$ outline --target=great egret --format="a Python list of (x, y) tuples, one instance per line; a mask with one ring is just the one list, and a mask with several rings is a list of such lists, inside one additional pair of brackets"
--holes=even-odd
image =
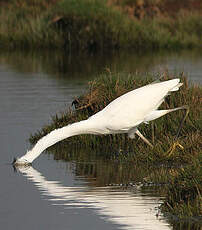
[(137, 134), (144, 142), (153, 147), (151, 143), (141, 134), (137, 127), (142, 123), (146, 123), (150, 121), (154, 120), (168, 113), (178, 110), (188, 108), (184, 106), (172, 109), (164, 110), (157, 110), (164, 100), (164, 99), (169, 93), (173, 91), (177, 91), (182, 84), (179, 79), (174, 79), (170, 80), (149, 84), (131, 91), (119, 97), (113, 101), (102, 110), (85, 120), (68, 125), (62, 128), (56, 129), (40, 139), (33, 148), (20, 158), (16, 159), (13, 163), (16, 165), (31, 164), (44, 150), (58, 142), (69, 137), (82, 134), (93, 134), (97, 135), (104, 134), (104, 135), (109, 134), (128, 133), (129, 138), (134, 138), (134, 134)]

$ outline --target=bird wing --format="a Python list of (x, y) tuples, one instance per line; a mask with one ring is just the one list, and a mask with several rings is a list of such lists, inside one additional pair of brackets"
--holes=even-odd
[(145, 117), (150, 113), (158, 108), (170, 91), (174, 91), (178, 90), (182, 83), (179, 83), (180, 79), (175, 79), (166, 81), (158, 83), (151, 84), (144, 86), (129, 92), (121, 96), (113, 101), (101, 111), (94, 116), (99, 117), (106, 126), (111, 130), (116, 130), (114, 131), (122, 130), (126, 130), (138, 125), (143, 122)]

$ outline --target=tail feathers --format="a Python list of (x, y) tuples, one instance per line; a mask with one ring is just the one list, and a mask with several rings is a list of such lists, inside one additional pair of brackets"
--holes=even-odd
[(179, 90), (179, 86), (180, 87), (184, 84), (182, 83), (178, 83), (175, 87), (170, 90), (171, 92), (174, 91), (178, 91)]
[(153, 111), (145, 117), (144, 122), (145, 123), (149, 122), (150, 121), (154, 120), (168, 113), (183, 109), (187, 109), (189, 107), (186, 105), (182, 106), (177, 108), (165, 110), (157, 110)]

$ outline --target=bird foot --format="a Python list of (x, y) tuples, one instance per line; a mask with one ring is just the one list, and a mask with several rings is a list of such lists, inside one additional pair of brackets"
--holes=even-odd
[(176, 148), (177, 147), (178, 147), (182, 150), (184, 150), (184, 147), (177, 141), (175, 142), (174, 142), (172, 146), (171, 146), (167, 152), (168, 156), (171, 156), (172, 155)]

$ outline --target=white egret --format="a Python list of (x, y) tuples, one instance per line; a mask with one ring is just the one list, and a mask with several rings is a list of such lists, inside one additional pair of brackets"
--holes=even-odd
[(186, 109), (186, 106), (165, 110), (157, 110), (164, 100), (165, 97), (173, 91), (177, 91), (182, 84), (179, 79), (173, 79), (171, 80), (149, 84), (131, 91), (119, 97), (113, 101), (109, 104), (102, 110), (85, 120), (71, 124), (61, 128), (54, 130), (42, 138), (36, 143), (34, 147), (23, 156), (15, 160), (14, 163), (19, 165), (27, 164), (31, 164), (44, 150), (58, 142), (63, 140), (69, 137), (82, 134), (93, 134), (97, 135), (104, 134), (104, 135), (109, 134), (128, 133), (129, 138), (134, 138), (134, 134), (136, 134), (145, 142), (152, 147), (153, 147), (151, 143), (142, 135), (138, 129), (138, 126), (142, 123), (146, 123), (150, 121), (154, 120), (170, 112), (182, 109)]

